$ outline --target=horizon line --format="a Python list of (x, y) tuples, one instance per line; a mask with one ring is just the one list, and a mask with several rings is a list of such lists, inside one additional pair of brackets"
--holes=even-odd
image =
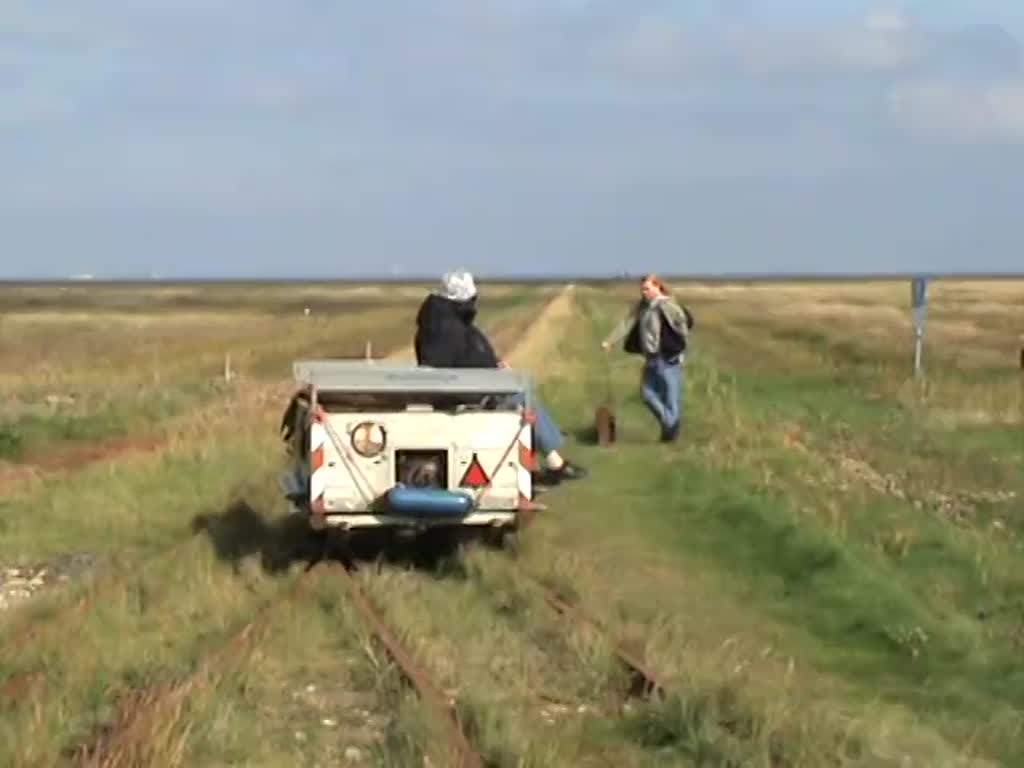
[[(324, 283), (363, 284), (377, 282), (392, 284), (436, 282), (439, 274), (397, 275), (389, 273), (385, 275), (346, 276), (272, 276), (256, 277), (236, 276), (182, 277), (121, 276), (103, 277), (88, 275), (65, 277), (22, 277), (0, 278), (0, 286), (49, 285), (94, 285), (221, 284), (257, 284), (276, 283), (295, 284)], [(916, 279), (1003, 280), (1024, 279), (1024, 272), (988, 271), (945, 271), (911, 270), (886, 272), (803, 272), (799, 271), (747, 272), (699, 272), (681, 273), (659, 272), (665, 279), (675, 282), (785, 282), (887, 281)], [(496, 274), (490, 275), (485, 271), (470, 270), (479, 281), (492, 283), (619, 282), (640, 279), (644, 273), (621, 272), (601, 274)]]

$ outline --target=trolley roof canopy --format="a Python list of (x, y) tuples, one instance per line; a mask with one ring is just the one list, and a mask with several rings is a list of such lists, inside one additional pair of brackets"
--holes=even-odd
[(320, 392), (353, 393), (412, 393), (434, 395), (459, 394), (507, 394), (528, 393), (531, 384), (526, 373), (512, 369), (442, 368), (421, 367), (415, 364), (390, 361), (313, 359), (297, 361), (292, 365), (295, 382), (313, 387)]

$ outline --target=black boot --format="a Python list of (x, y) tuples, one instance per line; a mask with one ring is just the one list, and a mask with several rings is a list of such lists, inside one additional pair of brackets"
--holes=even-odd
[(589, 474), (585, 469), (566, 460), (559, 469), (545, 468), (539, 479), (543, 485), (556, 485), (565, 480), (583, 479)]

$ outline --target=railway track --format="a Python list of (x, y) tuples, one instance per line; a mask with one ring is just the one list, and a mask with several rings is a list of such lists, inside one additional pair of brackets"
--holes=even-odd
[[(65, 630), (68, 625), (73, 626), (99, 602), (119, 587), (131, 582), (136, 578), (140, 569), (151, 571), (177, 559), (195, 539), (197, 531), (193, 529), (191, 534), (176, 540), (145, 559), (144, 563), (136, 562), (116, 566), (104, 572), (80, 594), (60, 605), (50, 614), (14, 627), (0, 639), (0, 658), (11, 658), (30, 644)], [(0, 679), (0, 707), (8, 700), (19, 698), (36, 687), (43, 680), (43, 673), (39, 671), (27, 672), (18, 672)], [(264, 388), (263, 396), (283, 399), (293, 388), (288, 384), (276, 384)], [(406, 348), (395, 343), (384, 350), (385, 355), (403, 354)], [(165, 447), (168, 441), (164, 440), (156, 447)]]
[(362, 618), (400, 669), (405, 680), (412, 685), (423, 702), (437, 719), (447, 725), (450, 743), (457, 756), (456, 768), (483, 768), (484, 762), (480, 754), (468, 737), (457, 711), (432, 680), (428, 672), (419, 664), (397, 638), (395, 633), (353, 575), (355, 567), (349, 564), (334, 563), (333, 567), (341, 575), (353, 603)]
[[(331, 561), (326, 565), (339, 574), (359, 615), (401, 671), (403, 677), (415, 690), (421, 700), (439, 722), (447, 726), (450, 745), (457, 756), (456, 768), (483, 768), (487, 763), (467, 732), (454, 703), (448, 701), (429, 673), (398, 639), (397, 634), (354, 576), (358, 568), (354, 563)], [(658, 675), (632, 650), (612, 633), (603, 622), (589, 615), (579, 606), (565, 599), (541, 580), (520, 568), (516, 568), (517, 575), (539, 592), (556, 615), (578, 628), (584, 628), (603, 637), (619, 663), (629, 676), (630, 683), (626, 696), (632, 699), (646, 699), (665, 696), (667, 688)]]
[[(458, 757), (458, 768), (481, 768), (485, 763), (469, 737), (454, 704), (449, 702), (424, 668), (403, 645), (394, 630), (354, 576), (357, 565), (321, 558), (308, 564), (301, 576), (259, 606), (254, 617), (208, 654), (195, 672), (185, 679), (129, 693), (112, 724), (91, 742), (77, 747), (72, 754), (75, 764), (97, 768), (132, 764), (146, 740), (144, 735), (158, 726), (161, 712), (169, 712), (226, 661), (253, 645), (284, 605), (306, 593), (310, 579), (328, 572), (340, 578), (363, 623), (382, 646), (432, 715), (448, 729), (450, 747)], [(626, 697), (644, 699), (665, 694), (665, 685), (637, 654), (612, 635), (607, 626), (523, 568), (515, 567), (516, 576), (541, 594), (554, 613), (572, 625), (601, 635), (631, 679)], [(10, 639), (3, 649), (17, 650), (44, 633), (55, 632), (67, 620), (88, 611), (125, 574), (118, 571), (108, 583), (100, 583), (65, 610), (32, 625)], [(0, 703), (23, 700), (46, 683), (42, 669), (14, 674), (0, 684)], [(160, 561), (171, 561), (193, 538), (179, 542), (161, 555)]]
[(520, 568), (516, 568), (517, 574), (542, 594), (545, 600), (555, 613), (575, 626), (585, 628), (602, 636), (607, 642), (617, 660), (630, 677), (629, 696), (635, 698), (648, 699), (654, 697), (665, 697), (667, 690), (660, 677), (641, 659), (639, 654), (631, 649), (611, 632), (603, 622), (587, 613), (582, 607), (567, 600), (536, 577)]
[[(307, 594), (312, 579), (328, 573), (340, 579), (362, 622), (396, 665), (402, 677), (414, 690), (433, 717), (447, 729), (450, 750), (457, 756), (456, 768), (482, 768), (486, 763), (469, 736), (454, 704), (447, 699), (430, 675), (398, 639), (398, 634), (374, 604), (354, 575), (357, 567), (353, 564), (321, 558), (307, 564), (301, 574), (261, 604), (252, 618), (207, 653), (195, 670), (185, 678), (132, 691), (122, 699), (114, 720), (91, 740), (68, 751), (65, 756), (84, 768), (108, 768), (136, 764), (144, 751), (150, 734), (160, 727), (162, 714), (173, 712), (187, 696), (216, 675), (226, 663), (241, 656), (262, 637), (275, 617), (287, 603)], [(592, 617), (537, 578), (520, 567), (514, 573), (540, 593), (556, 615), (573, 625), (599, 634), (605, 638), (617, 659), (630, 676), (629, 698), (647, 698), (665, 693), (665, 687), (655, 673), (633, 652), (612, 635), (604, 623)], [(0, 699), (20, 699), (42, 680), (42, 672), (30, 672), (12, 676), (0, 688)], [(85, 609), (89, 603), (75, 603)]]
[(306, 566), (302, 574), (261, 605), (256, 615), (204, 656), (197, 669), (185, 678), (133, 691), (123, 698), (113, 721), (92, 739), (67, 751), (64, 755), (80, 768), (112, 768), (138, 764), (152, 733), (159, 729), (161, 712), (173, 712), (186, 697), (233, 658), (238, 658), (266, 632), (275, 617), (287, 603), (307, 594), (312, 580), (329, 572), (342, 580), (351, 601), (363, 622), (391, 658), (427, 708), (448, 729), (448, 741), (458, 760), (453, 768), (484, 768), (484, 761), (467, 736), (456, 711), (430, 677), (398, 639), (397, 634), (389, 625), (353, 576), (354, 566), (322, 558)]
[(65, 755), (73, 764), (87, 768), (112, 768), (139, 764), (154, 731), (160, 724), (160, 713), (177, 707), (206, 680), (216, 676), (218, 670), (224, 667), (230, 658), (237, 658), (267, 631), (278, 611), (289, 602), (307, 593), (313, 578), (319, 575), (318, 561), (307, 564), (301, 574), (260, 604), (255, 615), (205, 655), (192, 673), (179, 680), (133, 690), (122, 699), (114, 721), (89, 741), (68, 750)]
[[(557, 615), (577, 627), (585, 628), (602, 636), (607, 642), (616, 659), (629, 675), (631, 681), (629, 695), (636, 698), (664, 697), (668, 691), (660, 676), (641, 658), (639, 653), (628, 647), (626, 643), (614, 635), (605, 623), (589, 614), (579, 605), (567, 599), (545, 583), (542, 579), (520, 566), (515, 564), (514, 571), (518, 577), (531, 586), (542, 595), (545, 601)], [(535, 514), (531, 512), (525, 518), (522, 530), (526, 531), (535, 520)]]

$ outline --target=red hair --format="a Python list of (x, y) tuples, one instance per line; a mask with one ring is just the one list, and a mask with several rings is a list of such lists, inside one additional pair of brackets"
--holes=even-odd
[(641, 282), (641, 286), (648, 282), (649, 282), (659, 290), (662, 294), (669, 295), (669, 290), (666, 284), (658, 275), (652, 273), (645, 276)]

